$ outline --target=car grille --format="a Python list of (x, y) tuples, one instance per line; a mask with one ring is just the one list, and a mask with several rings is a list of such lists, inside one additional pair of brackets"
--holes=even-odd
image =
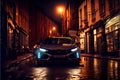
[(48, 53), (52, 55), (65, 55), (71, 52), (69, 51), (71, 50), (48, 50)]

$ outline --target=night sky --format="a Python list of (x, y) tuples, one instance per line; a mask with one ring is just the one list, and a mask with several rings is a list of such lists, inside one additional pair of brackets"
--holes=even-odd
[(67, 0), (34, 0), (35, 4), (41, 8), (43, 9), (43, 10), (47, 15), (48, 16), (54, 20), (59, 23), (60, 21), (60, 16), (61, 15), (57, 14), (56, 7), (60, 5), (67, 7), (66, 6)]

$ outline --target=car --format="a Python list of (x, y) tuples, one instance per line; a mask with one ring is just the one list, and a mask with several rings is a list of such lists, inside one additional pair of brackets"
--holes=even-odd
[(79, 48), (73, 40), (72, 38), (68, 37), (53, 37), (51, 38), (47, 38), (41, 43), (40, 43), (39, 47), (36, 48), (34, 52), (34, 53), (36, 57), (37, 63), (43, 63), (41, 64), (48, 62), (68, 62), (72, 64), (72, 63), (79, 64), (80, 60), (80, 52)]

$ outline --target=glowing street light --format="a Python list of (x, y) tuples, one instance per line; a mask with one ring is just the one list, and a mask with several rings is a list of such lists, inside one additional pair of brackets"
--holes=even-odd
[(58, 6), (57, 8), (57, 12), (61, 15), (63, 16), (64, 10), (65, 10), (64, 6)]
[(59, 13), (63, 13), (63, 8), (61, 7), (59, 7), (58, 10)]
[(50, 29), (49, 33), (51, 34), (52, 32)]
[(63, 33), (62, 35), (64, 22), (62, 21), (64, 21), (64, 17), (65, 7), (64, 5), (58, 5), (56, 8), (56, 10), (60, 17), (60, 22), (61, 26), (60, 24), (61, 28), (59, 28), (60, 30), (60, 34), (62, 37)]
[(56, 27), (53, 27), (52, 30), (55, 31), (56, 29)]
[(49, 30), (49, 34), (50, 32), (49, 37), (57, 35), (56, 34), (56, 27), (54, 26), (53, 25), (52, 29)]

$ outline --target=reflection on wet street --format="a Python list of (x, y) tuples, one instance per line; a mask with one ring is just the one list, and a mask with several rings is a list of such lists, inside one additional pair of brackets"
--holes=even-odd
[(55, 65), (49, 66), (40, 67), (42, 66), (35, 67), (31, 67), (30, 69), (24, 71), (19, 78), (20, 79), (21, 77), (21, 80), (120, 80), (120, 75), (119, 71), (120, 69), (119, 65), (120, 67), (120, 62), (115, 60), (100, 59), (94, 58), (82, 57), (81, 60), (80, 66), (67, 66), (69, 65), (65, 66), (66, 65), (62, 66), (62, 64), (58, 66)]
[(28, 78), (32, 77), (30, 78), (34, 78), (34, 80), (75, 80), (73, 79), (78, 80), (82, 77), (80, 77), (81, 73), (81, 69), (79, 68), (73, 68), (69, 69), (68, 67), (52, 67), (50, 68), (33, 68), (32, 70), (32, 74), (27, 76), (26, 79), (28, 76)]
[[(104, 59), (90, 58), (84, 58), (83, 56), (82, 61), (83, 65), (84, 63), (84, 67), (82, 69), (82, 78), (88, 80), (88, 79), (91, 80), (116, 80), (120, 79), (120, 77), (118, 75), (120, 74), (118, 70), (118, 61)], [(119, 65), (120, 67), (120, 64)]]

